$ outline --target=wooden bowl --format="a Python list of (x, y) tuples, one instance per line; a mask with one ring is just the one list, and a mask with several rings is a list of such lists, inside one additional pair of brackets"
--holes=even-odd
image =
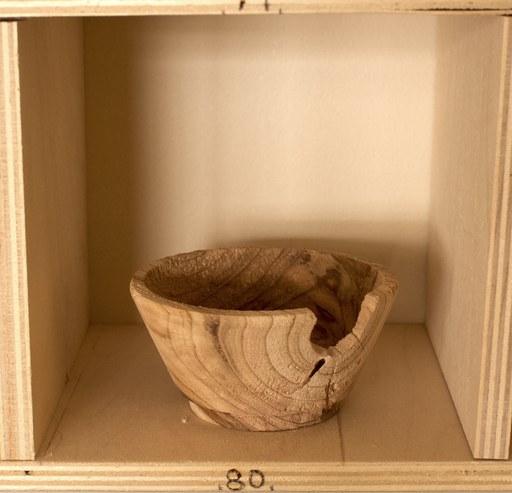
[(188, 398), (195, 414), (206, 421), (241, 430), (264, 431), (287, 430), (318, 423), (333, 415), (348, 392), (387, 317), (397, 289), (397, 283), (383, 267), (338, 253), (324, 253), (305, 249), (259, 248), (248, 247), (197, 251), (164, 258), (137, 272), (131, 281), (131, 295), (176, 385)]

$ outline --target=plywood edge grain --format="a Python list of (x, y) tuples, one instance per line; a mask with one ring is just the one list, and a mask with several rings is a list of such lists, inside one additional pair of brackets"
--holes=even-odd
[[(164, 464), (158, 463), (63, 463), (47, 464), (39, 462), (22, 462), (0, 465), (0, 491), (32, 490), (77, 491), (231, 491), (227, 484), (227, 472), (235, 468), (240, 474), (240, 480), (245, 482), (247, 491), (255, 490), (260, 492), (279, 491), (295, 492), (304, 491), (487, 491), (504, 491), (512, 489), (512, 467), (509, 463), (480, 461), (453, 463), (354, 463), (342, 465), (330, 463), (224, 463), (220, 462), (187, 464), (173, 463)], [(248, 481), (251, 469), (260, 471), (266, 480), (260, 488), (251, 487)]]
[(451, 14), (456, 13), (491, 14), (507, 14), (512, 12), (512, 0), (403, 0), (330, 0), (326, 1), (284, 0), (277, 2), (270, 0), (160, 0), (94, 0), (2, 0), (0, 4), (0, 17), (11, 18), (36, 16), (153, 15), (177, 14), (181, 15), (204, 14), (247, 14), (322, 13), (378, 12), (385, 13), (434, 13)]
[(31, 396), (30, 349), (28, 314), (25, 230), (20, 111), (17, 32), (16, 23), (0, 23), (0, 206), (0, 389), (0, 459), (31, 459), (34, 455)]
[(512, 174), (512, 111), (510, 105), (512, 101), (512, 32), (510, 18), (505, 18), (503, 25), (503, 38), (502, 67), (496, 162), (493, 184), (493, 196), (490, 247), (488, 265), (482, 357), (475, 451), (478, 457), (507, 458), (509, 453), (512, 413), (511, 376), (512, 366), (512, 341), (510, 335), (512, 327), (512, 198), (511, 178)]

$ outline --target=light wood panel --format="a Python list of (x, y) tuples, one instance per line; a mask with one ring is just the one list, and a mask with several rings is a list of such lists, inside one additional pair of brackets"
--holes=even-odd
[(478, 456), (489, 457), (508, 457), (509, 452), (512, 417), (512, 397), (511, 393), (512, 373), (512, 241), (512, 189), (511, 185), (512, 173), (512, 96), (512, 24), (509, 17), (503, 21), (501, 76), (496, 162), (493, 179), (490, 245), (485, 306), (483, 353), (480, 371), (480, 403), (478, 413), (477, 442), (475, 446)]
[[(54, 19), (50, 20), (30, 20), (19, 24), (19, 54), (25, 200), (24, 208), (26, 220), (28, 287), (34, 429), (36, 448), (40, 444), (67, 379), (67, 375), (88, 325), (86, 211), (86, 193), (82, 29), (82, 21), (78, 19)], [(23, 211), (23, 203), (18, 208)]]
[(469, 13), (487, 14), (492, 13), (509, 13), (512, 9), (512, 2), (508, 0), (385, 0), (331, 0), (327, 1), (283, 0), (276, 2), (268, 0), (233, 0), (229, 1), (213, 0), (125, 0), (121, 2), (117, 0), (3, 0), (0, 4), (0, 15), (5, 17), (30, 16), (98, 15), (197, 14), (251, 14), (316, 13), (377, 12), (398, 13), (402, 12)]
[(32, 420), (32, 406), (29, 329), (27, 298), (28, 293), (27, 280), (24, 198), (23, 180), (20, 103), (19, 96), (18, 46), (16, 23), (0, 23), (0, 459), (33, 459), (34, 451)]
[(510, 23), (508, 19), (476, 19), (462, 18), (439, 20), (439, 35), (436, 109), (429, 260), (429, 302), (427, 324), (439, 360), (475, 457), (508, 458), (511, 420), (510, 391), (510, 309), (511, 289), (509, 267), (511, 258), (510, 239), (510, 134), (509, 130), (510, 52)]
[[(348, 491), (409, 491), (467, 491), (509, 491), (512, 487), (512, 468), (509, 463), (481, 461), (477, 462), (433, 463), (405, 463), (389, 462), (384, 463), (330, 464), (285, 462), (273, 463), (263, 461), (256, 464), (266, 476), (265, 486), (259, 489), (247, 488), (243, 491), (279, 491), (294, 492), (329, 491), (333, 492)], [(74, 463), (15, 463), (7, 465), (0, 464), (0, 491), (46, 490), (51, 491), (95, 491), (99, 492), (112, 491), (169, 492), (229, 491), (226, 477), (228, 469), (235, 467), (242, 473), (242, 477), (247, 482), (249, 471), (254, 468), (254, 462), (235, 461), (227, 463), (216, 462), (187, 464), (183, 463)]]

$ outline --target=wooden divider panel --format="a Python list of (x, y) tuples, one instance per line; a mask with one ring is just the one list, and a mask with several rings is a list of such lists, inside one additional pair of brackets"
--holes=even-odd
[(510, 344), (511, 278), (509, 274), (511, 256), (510, 241), (510, 149), (511, 139), (509, 123), (510, 61), (510, 22), (508, 18), (491, 17), (479, 19), (463, 17), (455, 19), (440, 19), (436, 92), (435, 140), (433, 153), (432, 200), (429, 254), (429, 291), (427, 324), (433, 344), (475, 458), (508, 458), (511, 420), (510, 389)]
[(87, 238), (86, 233), (86, 174), (82, 19), (32, 19), (21, 22), (19, 26), (19, 61), (25, 202), (18, 205), (19, 210), (24, 210), (26, 222), (26, 248), (32, 377), (32, 394), (34, 410), (34, 439), (37, 450), (45, 433), (67, 380), (69, 371), (88, 326)]

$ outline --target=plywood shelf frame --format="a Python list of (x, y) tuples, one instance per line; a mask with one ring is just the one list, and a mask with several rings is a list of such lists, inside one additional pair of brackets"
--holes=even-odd
[(30, 353), (27, 284), (26, 250), (23, 177), (23, 163), (22, 158), (18, 60), (17, 27), (15, 23), (0, 23), (1, 50), (0, 55), (1, 70), (0, 77), (0, 134), (6, 136), (0, 140), (0, 301), (0, 422), (0, 460), (12, 458), (32, 458), (34, 453), (31, 395)]
[[(438, 92), (441, 107), (436, 122), (437, 131), (432, 171), (429, 259), (429, 308), (427, 312), (427, 327), (475, 458), (508, 458), (511, 415), (510, 370), (511, 293), (512, 285), (509, 271), (512, 260), (510, 241), (512, 226), (510, 211), (511, 203), (510, 179), (511, 167), (510, 99), (511, 81), (511, 23), (508, 17), (504, 19), (488, 19), (481, 24), (465, 19), (439, 19), (438, 38), (443, 47), (439, 53), (438, 74), (443, 79)], [(456, 354), (466, 355), (455, 364)], [(479, 122), (469, 126), (469, 121)]]
[(480, 385), (481, 400), (478, 412), (478, 427), (475, 448), (482, 457), (494, 453), (501, 457), (507, 457), (509, 453), (511, 426), (512, 404), (511, 385), (512, 381), (511, 373), (512, 289), (512, 189), (511, 185), (512, 173), (512, 59), (512, 27), (510, 17), (504, 21), (502, 60), (496, 160), (494, 179), (490, 251), (489, 256)]
[(327, 1), (285, 0), (274, 2), (267, 0), (233, 0), (229, 1), (207, 0), (164, 0), (160, 1), (150, 0), (97, 0), (9, 0), (0, 2), (0, 17), (7, 18), (46, 16), (94, 16), (117, 15), (184, 15), (207, 14), (266, 14), (319, 13), (421, 13), (452, 14), (512, 14), (512, 2), (508, 0), (400, 0), (396, 1), (384, 0), (331, 0)]
[[(265, 473), (265, 485), (260, 489), (247, 489), (261, 492), (276, 491), (300, 492), (307, 491), (422, 491), (503, 491), (512, 489), (512, 478), (510, 466), (499, 462), (482, 461), (475, 463), (415, 463), (411, 464), (397, 463), (354, 463), (345, 465), (308, 463), (257, 464), (257, 468)], [(251, 463), (227, 464), (222, 463), (168, 464), (151, 463), (119, 464), (97, 464), (69, 463), (54, 464), (14, 462), (0, 466), (0, 491), (20, 491), (40, 490), (63, 491), (69, 490), (94, 491), (228, 491), (226, 473), (232, 467), (247, 475), (256, 465)]]
[[(163, 464), (137, 462), (120, 464), (96, 462), (86, 463), (34, 461), (18, 462), (0, 463), (0, 489), (9, 490), (49, 489), (54, 490), (84, 489), (97, 490), (209, 491), (225, 481), (226, 470), (231, 467), (249, 470), (254, 467), (264, 468), (268, 477), (274, 477), (277, 489), (290, 491), (389, 490), (503, 490), (511, 488), (512, 468), (508, 462), (494, 463), (485, 462), (423, 463), (392, 462), (388, 463), (308, 463), (229, 464), (217, 462), (186, 464), (170, 462)], [(34, 453), (31, 407), (28, 326), (24, 209), (21, 145), (21, 125), (18, 92), (17, 23), (1, 23), (2, 57), (0, 132), (5, 141), (0, 149), (1, 167), (0, 196), (0, 233), (11, 241), (1, 245), (0, 274), (7, 282), (2, 309), (3, 323), (0, 329), (3, 355), (0, 361), (0, 388), (3, 407), (10, 410), (0, 415), (5, 418), (1, 426), (2, 437), (10, 448), (2, 451), (1, 459), (30, 459)], [(506, 109), (500, 119), (503, 125), (498, 152), (500, 159), (496, 179), (500, 184), (496, 207), (503, 213), (495, 215), (494, 231), (498, 231), (494, 255), (490, 259), (491, 270), (489, 283), (494, 286), (495, 274), (509, 268), (510, 218), (507, 212), (510, 195), (510, 141), (507, 123), (509, 118), (507, 96), (503, 96), (500, 108)], [(122, 11), (114, 10), (114, 2), (110, 3), (109, 11), (103, 2), (82, 2), (83, 9), (76, 3), (66, 3), (71, 10), (58, 10), (57, 4), (64, 8), (64, 2), (46, 2), (38, 2), (40, 10), (32, 15), (126, 15), (146, 13), (218, 13), (217, 4), (199, 2), (204, 11), (180, 4), (153, 10), (144, 2), (135, 2)], [(489, 314), (496, 314), (501, 328), (506, 331), (510, 324), (510, 297), (502, 293), (510, 293), (510, 279), (502, 276), (496, 285), (500, 292), (489, 301)], [(462, 11), (467, 13), (469, 6), (448, 9), (447, 3), (425, 2), (428, 8), (421, 7), (418, 1), (415, 11), (432, 12), (435, 4), (443, 12)], [(505, 340), (508, 333), (503, 332), (489, 343), (495, 358), (498, 340)], [(503, 95), (510, 89), (510, 67), (504, 71)], [(323, 4), (316, 12), (345, 12), (340, 1), (331, 11)], [(498, 359), (497, 369), (507, 376), (506, 353), (503, 360)], [(370, 6), (358, 3), (357, 12), (376, 11), (375, 3)], [(508, 2), (501, 2), (499, 10), (485, 10), (489, 14), (503, 12)], [(509, 387), (499, 387), (496, 393), (508, 396)], [(9, 7), (21, 2), (0, 2), (0, 8)], [(267, 11), (261, 4), (254, 11), (241, 9), (253, 13)], [(504, 32), (511, 32), (508, 19), (504, 24)], [(509, 48), (505, 47), (503, 51), (508, 66)], [(240, 4), (229, 4), (235, 14)], [(497, 315), (494, 308), (499, 304), (501, 311)], [(48, 10), (51, 3), (57, 10)], [(309, 12), (303, 5), (301, 12)]]

